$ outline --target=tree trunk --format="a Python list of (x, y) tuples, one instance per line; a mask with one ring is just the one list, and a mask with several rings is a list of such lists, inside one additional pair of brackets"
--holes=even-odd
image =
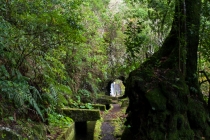
[(200, 13), (201, 0), (176, 0), (176, 4), (173, 24), (172, 25), (171, 31), (159, 51), (154, 54), (149, 60), (144, 63), (137, 69), (131, 72), (126, 82), (125, 94), (128, 95), (130, 101), (127, 110), (128, 115), (126, 123), (132, 127), (130, 129), (132, 133), (133, 139), (146, 140), (174, 140), (181, 139), (186, 140), (201, 139), (204, 137), (210, 140), (210, 132), (208, 112), (198, 85), (198, 79), (196, 75), (197, 69), (197, 50), (199, 37)]
[(203, 100), (203, 97), (200, 91), (198, 82), (197, 71), (197, 53), (199, 41), (199, 35), (200, 19), (200, 15), (201, 1), (199, 0), (186, 0), (187, 15), (187, 52), (186, 59), (187, 57), (186, 66), (186, 81), (189, 87), (190, 92), (191, 96), (198, 96), (200, 100)]

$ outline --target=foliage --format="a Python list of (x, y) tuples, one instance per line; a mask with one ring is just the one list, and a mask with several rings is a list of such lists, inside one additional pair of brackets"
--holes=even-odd
[[(140, 50), (141, 46), (145, 40), (146, 38), (146, 34), (142, 34), (142, 28), (145, 28), (143, 27), (142, 27), (142, 23), (138, 20), (136, 21), (130, 21), (128, 24), (128, 25), (127, 29), (125, 33), (128, 37), (125, 41), (125, 45), (127, 46), (127, 52), (130, 52), (131, 53), (131, 57), (137, 57), (135, 53), (140, 53)], [(135, 23), (136, 22), (138, 23)]]
[(71, 125), (71, 123), (74, 121), (72, 119), (66, 116), (64, 116), (60, 114), (54, 112), (50, 114), (48, 114), (49, 118), (48, 118), (50, 125), (55, 126), (57, 126), (61, 128)]
[[(40, 93), (39, 92), (35, 87), (28, 85), (27, 80), (27, 78), (21, 75), (22, 74), (18, 71), (13, 69), (12, 71), (12, 75), (9, 74), (4, 65), (3, 64), (0, 68), (1, 74), (0, 83), (1, 87), (1, 94), (2, 98), (4, 98), (14, 102), (16, 108), (21, 108), (22, 111), (26, 110), (30, 108), (30, 104), (33, 107), (42, 118), (44, 120), (43, 116), (37, 102), (38, 99), (41, 99)], [(9, 78), (11, 77), (16, 77), (14, 78)]]
[(93, 107), (91, 103), (82, 103), (80, 99), (80, 96), (77, 96), (77, 101), (71, 100), (70, 101), (70, 105), (68, 105), (72, 108), (76, 108), (87, 109), (93, 109)]
[[(204, 101), (198, 85), (197, 73), (197, 53), (199, 34), (198, 30), (200, 25), (200, 10), (199, 0), (190, 1), (186, 1), (186, 7), (182, 6), (184, 1), (176, 1), (176, 7), (172, 29), (160, 49), (149, 59), (139, 67), (130, 73), (129, 77), (126, 81), (126, 92), (130, 101), (127, 109), (128, 115), (127, 120), (131, 127), (132, 134), (136, 134), (136, 139), (162, 139), (166, 138), (171, 139), (190, 139), (197, 138), (204, 139), (209, 139), (209, 127), (208, 123), (209, 113), (209, 108)], [(187, 52), (183, 54), (187, 56), (186, 63), (183, 63), (182, 70), (178, 67), (177, 62), (180, 66), (180, 60), (177, 60), (177, 55), (180, 49)], [(180, 48), (180, 34), (184, 33), (187, 37), (187, 43), (186, 48), (184, 47)], [(180, 19), (180, 15), (186, 16), (185, 23)], [(180, 11), (183, 11), (186, 10), (186, 14), (180, 13)], [(147, 74), (149, 70), (153, 75)], [(155, 3), (159, 7), (159, 1)], [(185, 26), (186, 30), (182, 30)], [(169, 127), (172, 131), (168, 131)], [(184, 70), (186, 67), (186, 74)], [(157, 65), (154, 63), (158, 62)]]
[(172, 18), (174, 6), (174, 2), (170, 1), (155, 1), (146, 0), (142, 1), (128, 1), (126, 2), (129, 10), (127, 11), (125, 16), (126, 18), (126, 29), (124, 33), (126, 36), (124, 43), (126, 47), (126, 60), (124, 64), (121, 68), (122, 71), (126, 71), (128, 73), (137, 68), (143, 62), (148, 58), (156, 51), (159, 49), (163, 42), (163, 41), (168, 34), (172, 23)]
[[(48, 1), (38, 0), (34, 1), (22, 0), (7, 0), (5, 1), (0, 1), (0, 102), (0, 116), (16, 120), (15, 116), (26, 116), (33, 120), (40, 120), (44, 121), (48, 119), (46, 114), (50, 114), (49, 117), (51, 123), (58, 123), (62, 120), (66, 122), (66, 118), (58, 113), (60, 108), (72, 104), (78, 108), (92, 108), (91, 102), (93, 102), (106, 83), (104, 82), (108, 79), (113, 79), (120, 75), (126, 76), (133, 70), (146, 60), (148, 53), (152, 54), (160, 48), (171, 27), (173, 11), (174, 11), (174, 1), (140, 0), (124, 1), (118, 5), (109, 3), (109, 0), (59, 0)], [(209, 72), (209, 54), (210, 50), (209, 46), (209, 2), (204, 0), (202, 4), (202, 14), (200, 36), (200, 45), (199, 49), (200, 59), (200, 69)], [(30, 115), (31, 111), (40, 117), (35, 119)]]
[[(206, 72), (208, 77), (209, 77), (210, 69), (209, 70), (210, 62), (209, 64), (210, 60), (209, 58), (210, 50), (209, 45), (210, 43), (208, 37), (209, 39), (209, 34), (210, 22), (209, 13), (210, 3), (206, 0), (202, 2), (201, 15), (201, 19), (200, 36), (200, 42), (198, 50), (198, 70), (200, 71), (204, 71)], [(208, 82), (204, 82), (208, 80), (206, 78), (203, 74), (199, 73), (199, 80), (201, 84), (201, 89), (204, 96), (204, 100), (208, 101), (209, 97), (208, 93), (210, 92), (209, 89), (210, 86)]]
[[(66, 59), (66, 52), (69, 43), (74, 42), (82, 41), (79, 30), (83, 30), (79, 24), (80, 19), (78, 17), (80, 12), (77, 9), (81, 2), (79, 1), (73, 1), (53, 2), (44, 3), (42, 0), (34, 2), (22, 0), (17, 0), (15, 1), (1, 1), (1, 13), (0, 17), (1, 21), (0, 27), (1, 27), (0, 39), (1, 43), (1, 74), (3, 79), (1, 79), (1, 94), (10, 100), (14, 100), (15, 107), (31, 108), (27, 105), (31, 105), (44, 120), (40, 107), (44, 108), (45, 104), (43, 98), (47, 94), (48, 97), (52, 96), (55, 104), (53, 103), (51, 107), (61, 104), (65, 101), (63, 96), (66, 94), (71, 94), (67, 78), (70, 78), (65, 70), (64, 59)], [(49, 105), (49, 102), (45, 103)]]
[(209, 62), (210, 61), (209, 57), (210, 51), (209, 45), (210, 43), (208, 37), (209, 39), (209, 31), (210, 25), (209, 10), (210, 5), (209, 2), (205, 1), (202, 4), (201, 21), (200, 36), (200, 41), (199, 52), (201, 53), (202, 59), (204, 59)]
[[(107, 69), (106, 44), (99, 30), (103, 30), (104, 15), (108, 1), (100, 1), (90, 0), (86, 1), (76, 0), (49, 1), (45, 2), (41, 0), (36, 1), (18, 0), (12, 1), (1, 1), (0, 4), (0, 46), (1, 86), (1, 97), (13, 102), (16, 108), (21, 108), (24, 110), (33, 109), (44, 119), (44, 114), (50, 111), (68, 104), (68, 98), (79, 97), (83, 99), (87, 97), (95, 97), (95, 95), (100, 89), (99, 85), (102, 81), (102, 80), (107, 78)], [(86, 105), (90, 108), (89, 104)]]

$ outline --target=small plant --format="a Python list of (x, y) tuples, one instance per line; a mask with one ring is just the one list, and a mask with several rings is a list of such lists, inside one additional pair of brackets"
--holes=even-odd
[(88, 90), (82, 89), (81, 90), (80, 89), (78, 93), (84, 96), (89, 97), (90, 97), (91, 94)]
[(203, 98), (206, 103), (208, 103), (208, 101), (209, 97), (207, 95), (203, 95)]
[(65, 116), (61, 114), (59, 114), (55, 112), (48, 114), (48, 118), (50, 125), (54, 126), (58, 126), (58, 127), (62, 128), (66, 126), (68, 126), (74, 121), (69, 117)]
[(82, 104), (78, 107), (80, 108), (85, 109), (93, 109), (93, 107), (91, 103), (85, 103), (87, 104)]
[(5, 138), (6, 136), (6, 134), (1, 134), (1, 138)]
[(89, 109), (93, 109), (93, 107), (91, 103), (87, 103), (86, 102), (85, 107)]

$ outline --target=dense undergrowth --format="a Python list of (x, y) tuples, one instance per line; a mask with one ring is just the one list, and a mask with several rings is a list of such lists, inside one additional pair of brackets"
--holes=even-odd
[[(52, 1), (34, 0), (30, 1), (26, 0), (8, 0), (4, 1), (0, 1), (0, 119), (0, 127), (5, 128), (13, 129), (23, 134), (24, 139), (39, 133), (32, 127), (39, 123), (42, 125), (49, 125), (60, 128), (72, 123), (72, 119), (64, 115), (60, 109), (66, 106), (77, 108), (94, 108), (91, 104), (96, 102), (99, 93), (104, 92), (108, 81), (114, 80), (121, 75), (127, 76), (129, 72), (137, 68), (143, 62), (154, 52), (159, 49), (168, 33), (171, 26), (173, 12), (174, 2), (162, 1), (157, 3), (156, 1), (125, 1), (119, 5), (110, 5), (109, 0), (98, 1), (96, 0), (68, 0)], [(207, 76), (202, 75), (200, 79), (206, 99), (208, 99), (209, 86), (206, 81), (208, 81), (209, 63), (209, 12), (209, 3), (205, 0), (202, 4), (199, 55), (199, 70), (203, 70), (207, 72)], [(47, 127), (44, 133), (48, 134)], [(118, 12), (114, 11), (118, 8)]]

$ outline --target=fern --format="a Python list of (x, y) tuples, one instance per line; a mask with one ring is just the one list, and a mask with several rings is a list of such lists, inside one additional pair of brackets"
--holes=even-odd
[(69, 89), (71, 88), (67, 86), (62, 84), (58, 84), (52, 85), (51, 83), (50, 88), (50, 95), (52, 98), (55, 104), (53, 105), (59, 106), (63, 106), (63, 104), (68, 104), (68, 102), (66, 98), (65, 99), (65, 95), (71, 95), (72, 93), (71, 89)]
[[(9, 100), (13, 101), (16, 107), (19, 108), (23, 108), (23, 106), (28, 106), (28, 103), (33, 107), (40, 116), (44, 122), (44, 119), (40, 109), (37, 103), (37, 100), (42, 98), (41, 97), (39, 91), (34, 87), (29, 85), (24, 76), (22, 76), (18, 70), (13, 69), (10, 71), (14, 71), (12, 73), (13, 80), (9, 78), (11, 77), (4, 66), (1, 66), (0, 69), (1, 73), (0, 84), (0, 93), (4, 98), (8, 98)], [(7, 79), (9, 80), (6, 80)]]
[(57, 105), (58, 97), (57, 92), (52, 84), (51, 86), (50, 84), (49, 90), (50, 88), (50, 94), (49, 94), (53, 100), (53, 102), (56, 106)]
[(71, 88), (68, 86), (62, 84), (59, 84), (55, 85), (55, 88), (59, 91), (63, 93), (71, 95), (72, 93)]
[(4, 65), (0, 66), (0, 73), (1, 79), (5, 79), (10, 78), (10, 76)]
[(25, 98), (26, 97), (25, 99), (29, 101), (30, 105), (34, 106), (33, 107), (33, 109), (34, 107), (37, 112), (41, 117), (44, 122), (44, 119), (40, 109), (36, 101), (37, 100), (33, 100), (35, 99), (30, 95), (32, 94), (26, 94)]
[(85, 89), (81, 89), (77, 92), (83, 96), (90, 97), (91, 93), (87, 90)]

